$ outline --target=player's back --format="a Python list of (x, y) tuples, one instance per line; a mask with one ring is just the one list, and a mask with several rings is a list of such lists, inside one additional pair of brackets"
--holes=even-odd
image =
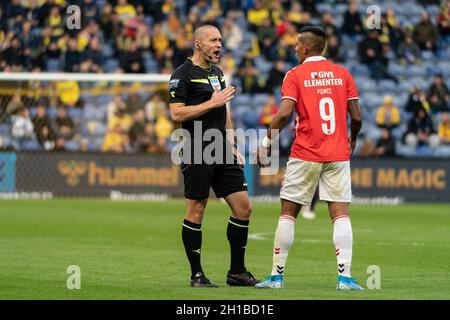
[(296, 101), (296, 109), (297, 115), (295, 129), (296, 136), (291, 151), (291, 156), (302, 160), (319, 162), (342, 161), (349, 160), (350, 154), (347, 132), (347, 101), (358, 97), (356, 87), (350, 73), (344, 68), (326, 60), (325, 58), (317, 56), (308, 58), (300, 65), (290, 70), (286, 75), (283, 85), (283, 98), (290, 98)]

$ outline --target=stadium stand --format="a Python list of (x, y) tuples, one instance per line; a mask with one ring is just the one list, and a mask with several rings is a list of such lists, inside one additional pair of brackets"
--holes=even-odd
[[(269, 95), (273, 94), (279, 103), (280, 87), (272, 75), (277, 61), (283, 61), (284, 73), (297, 63), (294, 52), (297, 30), (307, 24), (321, 25), (332, 40), (325, 53), (328, 58), (347, 67), (353, 75), (359, 88), (361, 104), (366, 122), (357, 151), (360, 155), (373, 156), (370, 146), (376, 145), (382, 135), (382, 128), (376, 125), (376, 111), (388, 95), (400, 113), (400, 124), (389, 131), (395, 142), (394, 155), (407, 157), (416, 156), (450, 157), (449, 139), (445, 137), (441, 113), (450, 113), (450, 2), (429, 0), (381, 1), (345, 1), (333, 0), (311, 1), (273, 1), (165, 0), (161, 1), (143, 0), (13, 0), (0, 2), (0, 72), (31, 72), (150, 73), (169, 74), (190, 55), (194, 28), (202, 23), (210, 23), (221, 27), (223, 38), (222, 68), (239, 91), (230, 106), (237, 127), (261, 127), (259, 119)], [(136, 96), (131, 90), (118, 90), (119, 101), (114, 104), (117, 94), (85, 94), (86, 87), (75, 82), (61, 84), (66, 93), (43, 99), (30, 99), (10, 83), (0, 82), (0, 145), (2, 149), (139, 152), (168, 152), (167, 130), (174, 126), (168, 120), (167, 105), (164, 92), (156, 92), (139, 90)], [(39, 103), (44, 104), (51, 128), (43, 133), (34, 128), (34, 134), (18, 136), (13, 133), (19, 113), (25, 108), (18, 124), (33, 123)], [(116, 135), (124, 137), (125, 147), (105, 149), (104, 139), (111, 131), (111, 115), (122, 108), (128, 120), (120, 119)], [(67, 29), (68, 5), (78, 5), (81, 9), (81, 29)], [(59, 133), (57, 123), (58, 111), (67, 108), (67, 117), (73, 124), (73, 134)], [(376, 18), (366, 10), (371, 5), (378, 5), (382, 12), (379, 28), (372, 31), (366, 27)], [(139, 110), (145, 110), (145, 124), (138, 126), (140, 138), (129, 139), (129, 129), (137, 122)], [(424, 126), (429, 130), (425, 135), (436, 137), (432, 143), (421, 133)], [(425, 110), (426, 123), (417, 116), (419, 109)], [(287, 141), (293, 137), (289, 131), (282, 136)], [(157, 108), (147, 112), (155, 104), (154, 99), (159, 99)], [(129, 145), (145, 140), (144, 146)]]

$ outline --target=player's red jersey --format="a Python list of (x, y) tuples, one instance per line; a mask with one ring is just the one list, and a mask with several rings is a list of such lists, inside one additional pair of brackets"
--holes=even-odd
[(318, 162), (347, 161), (350, 157), (350, 150), (348, 142), (347, 121), (347, 100), (358, 99), (357, 89), (350, 73), (344, 68), (328, 61), (323, 56), (308, 57), (301, 65), (292, 69), (286, 74), (282, 86), (282, 99), (291, 99), (296, 102), (295, 138), (291, 150), (291, 157), (297, 158), (307, 161)]

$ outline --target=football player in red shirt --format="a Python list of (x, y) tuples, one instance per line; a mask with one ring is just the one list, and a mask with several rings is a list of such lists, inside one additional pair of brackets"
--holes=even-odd
[[(257, 158), (259, 164), (270, 146), (271, 140), (275, 138), (272, 133), (280, 131), (288, 122), (292, 113), (296, 110), (295, 129), (295, 136), (280, 193), (281, 203), (281, 211), (274, 241), (273, 268), (271, 274), (262, 282), (254, 286), (258, 288), (283, 288), (283, 276), (289, 250), (293, 242), (295, 221), (302, 206), (310, 204), (318, 184), (320, 199), (328, 203), (329, 213), (334, 226), (333, 238), (336, 249), (338, 269), (338, 279), (337, 290), (363, 290), (350, 275), (352, 255), (352, 229), (349, 216), (349, 204), (351, 200), (351, 190), (350, 157), (355, 148), (357, 137), (362, 125), (357, 89), (351, 75), (345, 68), (328, 61), (322, 55), (326, 42), (326, 35), (320, 27), (307, 26), (301, 29), (297, 41), (296, 50), (300, 64), (287, 72), (282, 85), (282, 100), (280, 110), (271, 122), (268, 132), (259, 149)], [(347, 112), (351, 116), (351, 132), (349, 138), (347, 128)]]

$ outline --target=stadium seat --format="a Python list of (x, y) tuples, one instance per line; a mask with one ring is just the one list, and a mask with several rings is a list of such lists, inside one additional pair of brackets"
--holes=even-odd
[(52, 72), (56, 72), (60, 70), (60, 60), (58, 59), (48, 59), (47, 62), (47, 71)]
[(433, 151), (429, 146), (425, 145), (421, 146), (418, 146), (416, 152), (416, 156), (421, 157), (429, 157), (433, 156)]
[(434, 150), (434, 151), (433, 155), (437, 157), (441, 157), (450, 158), (450, 146), (448, 145), (442, 145), (438, 147)]
[(407, 129), (407, 125), (405, 121), (401, 121), (403, 122), (397, 127), (393, 129), (392, 129), (391, 133), (393, 138), (396, 140), (400, 140)]
[(26, 151), (37, 151), (41, 149), (41, 147), (36, 139), (30, 139), (23, 141), (20, 145), (20, 149)]
[(254, 110), (250, 110), (252, 111), (248, 111), (243, 114), (243, 120), (242, 118), (244, 125), (248, 128), (255, 128), (258, 126), (259, 122), (259, 114)]
[(381, 136), (381, 131), (376, 125), (372, 124), (368, 124), (367, 127), (367, 129), (366, 136), (370, 138), (375, 141), (379, 139)]
[(424, 76), (427, 74), (427, 70), (425, 66), (423, 65), (411, 65), (405, 70), (407, 70), (406, 75), (410, 77), (413, 76)]
[(413, 147), (412, 147), (402, 144), (400, 140), (399, 139), (396, 143), (396, 154), (400, 156), (408, 157), (412, 157), (416, 156), (416, 149)]
[(77, 141), (73, 140), (69, 140), (65, 142), (65, 149), (69, 151), (78, 151), (79, 149), (79, 143)]
[(0, 124), (0, 135), (7, 135), (11, 134), (11, 125), (9, 124)]
[(263, 94), (255, 94), (251, 100), (251, 105), (254, 107), (259, 107), (257, 108), (264, 106), (266, 103), (268, 98), (268, 94), (267, 94), (261, 93)]
[(379, 81), (378, 86), (379, 89), (382, 93), (384, 95), (386, 91), (392, 91), (396, 87), (396, 83), (392, 80), (388, 79), (384, 79)]
[(356, 64), (352, 66), (350, 71), (351, 71), (352, 74), (355, 75), (369, 76), (369, 70), (367, 66), (362, 64)]
[(402, 65), (394, 62), (389, 64), (388, 71), (392, 74), (396, 76), (402, 76), (406, 75), (407, 71), (407, 67), (404, 65)]
[(436, 58), (433, 52), (429, 50), (424, 50), (421, 55), (423, 60), (426, 61), (431, 61), (435, 59)]
[(71, 120), (77, 121), (81, 121), (82, 113), (80, 109), (78, 108), (69, 108), (68, 111), (68, 116), (73, 119)]
[(58, 110), (59, 109), (54, 107), (50, 107), (46, 109), (46, 111), (47, 115), (51, 118), (56, 118)]
[(1, 135), (0, 133), (0, 148), (7, 148), (11, 146), (11, 139), (8, 133), (8, 135)]
[(119, 63), (117, 59), (108, 59), (104, 65), (105, 70), (108, 72), (113, 72), (119, 67)]
[(251, 105), (251, 96), (247, 94), (237, 94), (232, 101), (232, 105)]

